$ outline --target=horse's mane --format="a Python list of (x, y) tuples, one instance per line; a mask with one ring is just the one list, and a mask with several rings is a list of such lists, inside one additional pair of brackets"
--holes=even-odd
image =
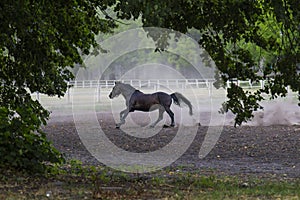
[(124, 86), (133, 90), (136, 90), (134, 87), (129, 84), (123, 83), (118, 83), (123, 85), (124, 85)]

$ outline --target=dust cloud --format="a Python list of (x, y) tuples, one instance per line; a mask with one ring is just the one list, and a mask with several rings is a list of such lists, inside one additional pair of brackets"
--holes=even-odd
[(282, 125), (300, 125), (300, 108), (297, 104), (296, 102), (292, 102), (288, 100), (279, 100), (281, 99), (270, 102), (265, 102), (261, 104), (264, 108), (264, 109), (260, 111), (258, 111), (254, 114), (254, 118), (249, 122), (248, 121), (247, 125), (256, 126), (261, 126)]
[[(284, 125), (290, 126), (293, 125), (300, 125), (300, 108), (297, 104), (296, 98), (279, 98), (274, 100), (267, 100), (262, 102), (263, 109), (254, 112), (254, 117), (247, 122), (242, 124), (242, 126), (261, 126)], [(187, 114), (189, 113), (185, 111), (184, 108), (180, 109), (175, 109), (175, 116), (177, 116), (177, 122), (181, 122), (179, 123), (187, 126), (200, 123), (203, 126), (234, 126), (234, 120), (235, 116), (233, 113), (229, 112), (225, 114), (221, 114), (219, 113), (221, 101), (219, 105), (207, 106), (203, 105), (198, 108), (195, 112), (199, 112), (199, 117), (192, 116), (192, 117)]]
[[(243, 123), (242, 126), (262, 126), (283, 125), (288, 125), (286, 126), (295, 125), (300, 125), (300, 107), (296, 104), (298, 103), (287, 99), (275, 99), (277, 100), (261, 102), (263, 109), (254, 112), (254, 117), (246, 123)], [(230, 112), (226, 114), (226, 116), (225, 125), (229, 126), (233, 126), (234, 124), (234, 118), (235, 116), (231, 113)]]

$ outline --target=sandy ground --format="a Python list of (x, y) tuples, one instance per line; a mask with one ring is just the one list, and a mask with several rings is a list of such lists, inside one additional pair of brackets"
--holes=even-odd
[[(228, 175), (248, 175), (260, 177), (272, 177), (295, 178), (300, 177), (300, 121), (299, 108), (291, 106), (287, 108), (284, 104), (276, 103), (265, 106), (265, 112), (258, 112), (252, 122), (240, 127), (235, 128), (232, 126), (234, 117), (228, 114), (222, 126), (215, 126), (215, 129), (209, 126), (211, 117), (210, 113), (203, 112), (200, 116), (201, 126), (194, 124), (186, 126), (182, 124), (177, 124), (176, 128), (162, 128), (162, 124), (170, 122), (167, 119), (160, 123), (156, 129), (150, 129), (148, 126), (152, 119), (151, 115), (139, 112), (132, 114), (127, 125), (120, 129), (115, 129), (116, 114), (105, 112), (91, 113), (93, 114), (82, 113), (75, 115), (53, 113), (48, 124), (44, 129), (48, 137), (59, 150), (64, 153), (66, 159), (80, 159), (84, 164), (103, 165), (90, 147), (89, 145), (97, 140), (99, 133), (99, 127), (106, 140), (112, 142), (117, 148), (136, 155), (142, 155), (158, 151), (174, 141), (176, 147), (167, 152), (160, 157), (155, 157), (156, 161), (150, 163), (160, 166), (162, 159), (166, 159), (171, 158), (167, 167), (174, 167), (179, 170), (186, 171), (198, 171), (203, 174), (210, 173), (218, 173)], [(108, 149), (102, 148), (102, 156), (107, 160), (118, 160), (118, 163), (128, 164), (128, 160), (135, 158), (125, 156), (123, 160), (117, 155), (118, 150)], [(104, 141), (97, 141), (98, 147), (106, 147)], [(97, 123), (89, 123), (94, 120), (96, 119)], [(176, 135), (181, 135), (179, 141)], [(141, 160), (137, 159), (136, 164)], [(86, 143), (87, 139), (91, 143)], [(176, 151), (181, 151), (178, 155)], [(204, 153), (201, 157), (201, 152)]]

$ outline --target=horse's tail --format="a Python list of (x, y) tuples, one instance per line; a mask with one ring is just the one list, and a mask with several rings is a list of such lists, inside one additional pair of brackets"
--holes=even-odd
[(189, 114), (192, 115), (193, 115), (192, 106), (191, 102), (185, 97), (180, 93), (176, 92), (174, 93), (173, 93), (170, 95), (172, 99), (173, 99), (175, 104), (179, 106), (181, 105), (181, 102), (185, 103), (189, 108)]

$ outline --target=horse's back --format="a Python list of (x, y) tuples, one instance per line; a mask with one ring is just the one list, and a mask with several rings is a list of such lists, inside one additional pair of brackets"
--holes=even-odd
[(152, 98), (157, 99), (158, 103), (159, 104), (163, 105), (167, 104), (169, 105), (172, 101), (172, 99), (170, 95), (164, 92), (158, 91), (160, 92), (156, 92), (151, 94), (145, 94), (151, 96)]
[(145, 94), (139, 91), (136, 91), (132, 96), (130, 100), (130, 103), (131, 111), (137, 110), (144, 111), (148, 111), (153, 109), (154, 108), (158, 108), (159, 106), (160, 105), (164, 107), (166, 106), (170, 106), (172, 102), (171, 96), (163, 92), (157, 92), (150, 94)]
[(161, 105), (166, 106), (170, 107), (169, 106), (171, 105), (172, 101), (172, 99), (170, 95), (164, 92), (156, 92), (157, 95)]

